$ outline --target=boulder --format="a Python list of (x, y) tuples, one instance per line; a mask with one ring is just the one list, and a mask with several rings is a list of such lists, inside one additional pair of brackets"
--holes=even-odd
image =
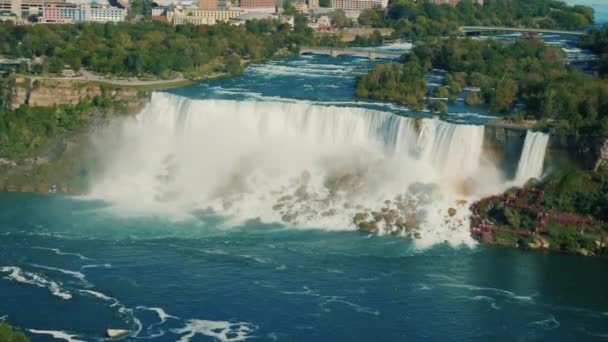
[(353, 217), (353, 222), (357, 225), (358, 225), (362, 222), (366, 220), (369, 216), (369, 214), (365, 212), (363, 213), (359, 213), (355, 214), (354, 219)]
[(457, 214), (457, 210), (454, 208), (449, 208), (448, 211), (449, 216), (452, 217), (456, 215)]
[(285, 222), (289, 223), (293, 221), (297, 218), (298, 214), (297, 212), (288, 212), (282, 216), (282, 220)]
[(386, 213), (382, 215), (387, 225), (393, 225), (391, 224), (395, 223), (395, 219), (391, 213)]
[(107, 337), (112, 338), (118, 338), (126, 336), (128, 333), (129, 335), (129, 330), (119, 329), (107, 329), (106, 334)]
[(361, 232), (372, 233), (376, 233), (378, 232), (378, 228), (375, 222), (371, 222), (364, 221), (360, 223), (359, 223), (358, 227)]
[(337, 214), (337, 211), (334, 209), (330, 209), (326, 211), (321, 213), (322, 218), (323, 217), (326, 217), (333, 216)]
[(294, 198), (290, 195), (285, 195), (281, 197), (278, 199), (278, 203), (279, 202), (289, 201), (293, 199)]

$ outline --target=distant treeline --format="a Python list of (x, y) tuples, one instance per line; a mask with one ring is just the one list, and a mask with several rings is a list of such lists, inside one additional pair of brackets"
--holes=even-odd
[(586, 36), (582, 37), (581, 42), (581, 47), (589, 49), (596, 53), (600, 56), (600, 61), (599, 70), (600, 74), (604, 77), (608, 75), (608, 25), (606, 25), (600, 29), (593, 30)]
[(149, 22), (106, 24), (85, 23), (70, 25), (47, 25), (15, 26), (8, 24), (0, 24), (0, 55), (31, 58), (43, 57), (43, 64), (34, 64), (32, 73), (58, 73), (67, 65), (77, 71), (83, 67), (98, 73), (125, 76), (141, 76), (148, 75), (164, 77), (173, 77), (172, 72), (178, 72), (195, 76), (212, 68), (219, 68), (230, 73), (240, 73), (242, 59), (251, 60), (269, 58), (282, 50), (296, 51), (298, 44), (313, 44), (313, 34), (299, 16), (295, 27), (272, 20), (256, 21), (249, 21), (243, 26), (233, 26), (222, 23), (212, 26), (181, 25), (176, 27), (161, 22)]
[(580, 5), (570, 6), (561, 1), (553, 0), (485, 0), (484, 5), (480, 6), (471, 0), (463, 0), (456, 6), (444, 5), (435, 5), (427, 0), (391, 0), (387, 10), (375, 9), (364, 11), (359, 19), (359, 24), (377, 27), (393, 27), (396, 31), (395, 36), (413, 39), (424, 38), (428, 36), (443, 36), (456, 34), (461, 25), (479, 25), (516, 27), (521, 26), (533, 28), (560, 29), (572, 30), (585, 28), (594, 23), (594, 12), (592, 8)]
[(479, 87), (481, 92), (467, 91), (466, 102), (470, 104), (486, 103), (491, 110), (521, 119), (532, 118), (543, 121), (560, 132), (608, 136), (608, 82), (598, 77), (588, 75), (565, 64), (563, 51), (552, 47), (539, 40), (520, 40), (514, 43), (508, 43), (495, 40), (450, 39), (438, 40), (415, 47), (406, 57), (406, 62), (375, 66), (369, 73), (358, 79), (356, 90), (358, 96), (395, 101), (415, 106), (423, 102), (426, 91), (421, 90), (424, 73), (434, 69), (446, 70), (444, 85), (434, 90), (437, 97), (449, 97), (453, 100), (467, 87)]

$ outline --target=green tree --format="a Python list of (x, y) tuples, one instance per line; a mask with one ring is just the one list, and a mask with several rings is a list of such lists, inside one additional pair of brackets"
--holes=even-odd
[(14, 331), (9, 325), (4, 323), (0, 322), (0, 341), (7, 342), (29, 342), (29, 339), (21, 332)]

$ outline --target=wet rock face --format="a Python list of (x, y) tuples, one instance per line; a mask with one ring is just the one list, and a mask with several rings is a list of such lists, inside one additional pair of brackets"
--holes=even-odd
[(601, 145), (600, 146), (598, 155), (594, 168), (595, 171), (608, 171), (608, 139), (605, 139)]

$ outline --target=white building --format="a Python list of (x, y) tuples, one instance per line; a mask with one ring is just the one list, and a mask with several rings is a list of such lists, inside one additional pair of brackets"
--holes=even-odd
[(368, 9), (377, 7), (382, 8), (386, 8), (388, 4), (388, 0), (331, 0), (331, 7), (334, 9), (341, 9), (345, 11), (357, 11), (359, 12)]
[(175, 15), (172, 17), (172, 21), (174, 25), (192, 24), (195, 25), (215, 25), (216, 22), (214, 18), (208, 17), (204, 17), (184, 15), (180, 14), (181, 15)]
[(243, 11), (237, 9), (223, 10), (212, 10), (194, 9), (184, 8), (166, 12), (167, 20), (175, 25), (186, 24), (188, 23), (196, 25), (213, 25), (217, 22), (227, 22), (243, 14)]
[(127, 15), (127, 10), (116, 7), (107, 6), (91, 5), (84, 5), (83, 7), (85, 15), (84, 16), (84, 21), (99, 22), (119, 22), (124, 21)]

